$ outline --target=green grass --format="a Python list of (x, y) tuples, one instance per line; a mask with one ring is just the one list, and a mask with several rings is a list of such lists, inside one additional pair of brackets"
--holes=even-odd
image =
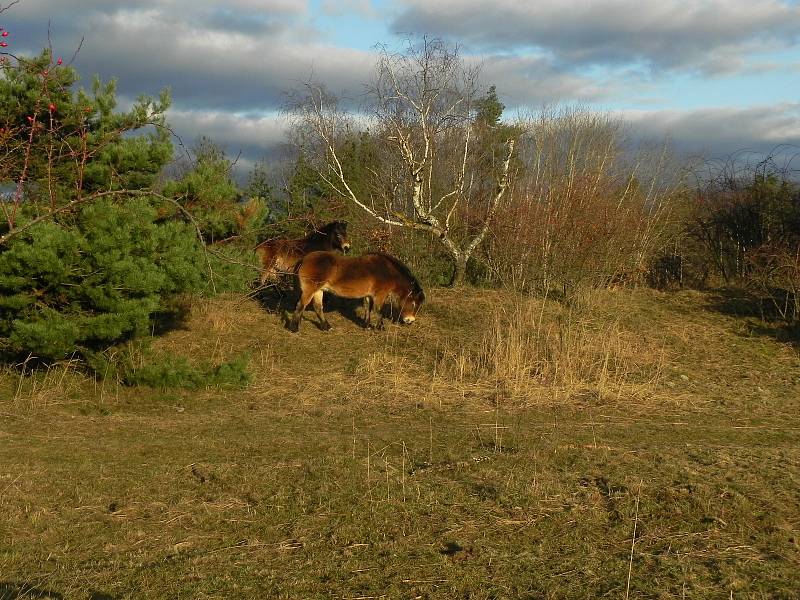
[[(287, 333), (277, 314), (234, 298), (196, 303), (189, 325), (155, 342), (153, 353), (214, 365), (249, 353), (250, 385), (244, 389), (148, 389), (91, 381), (66, 367), (24, 378), (10, 371), (0, 380), (0, 598), (571, 598), (794, 598), (800, 586), (800, 361), (795, 350), (743, 318), (716, 312), (712, 296), (689, 292), (620, 291), (601, 295), (590, 315), (598, 324), (613, 320), (655, 374), (646, 386), (629, 382), (636, 395), (610, 394), (586, 381), (574, 389), (534, 381), (526, 394), (508, 395), (470, 360), (484, 339), (491, 312), (512, 299), (502, 292), (435, 290), (415, 326), (370, 333), (335, 311), (329, 316), (335, 330), (326, 334), (304, 321), (299, 336)], [(558, 318), (559, 307), (547, 306), (548, 318)]]

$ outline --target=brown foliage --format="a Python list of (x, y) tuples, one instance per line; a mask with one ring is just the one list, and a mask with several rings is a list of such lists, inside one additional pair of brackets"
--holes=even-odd
[(486, 251), (491, 273), (497, 280), (527, 289), (556, 289), (568, 295), (586, 286), (603, 286), (622, 281), (639, 281), (644, 277), (651, 254), (664, 243), (669, 208), (677, 190), (663, 147), (655, 154), (642, 150), (630, 156), (626, 152), (620, 124), (605, 116), (578, 110), (543, 114), (527, 124), (528, 134), (520, 145), (521, 168), (509, 202), (498, 213)]

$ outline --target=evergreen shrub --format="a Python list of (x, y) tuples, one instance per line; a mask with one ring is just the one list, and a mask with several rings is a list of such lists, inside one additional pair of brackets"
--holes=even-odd
[(156, 222), (157, 211), (146, 197), (118, 202), (99, 200), (82, 208), (73, 219), (38, 223), (0, 249), (0, 350), (7, 360), (33, 356), (48, 361), (86, 355), (150, 332), (155, 314), (171, 310), (170, 299), (176, 295), (200, 289), (204, 279), (202, 251), (192, 226), (176, 221)]

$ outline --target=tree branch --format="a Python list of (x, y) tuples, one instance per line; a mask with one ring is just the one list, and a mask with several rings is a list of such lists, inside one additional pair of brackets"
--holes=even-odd
[(484, 238), (494, 217), (501, 200), (505, 194), (508, 187), (509, 177), (509, 169), (515, 143), (515, 139), (509, 139), (506, 144), (507, 148), (507, 154), (502, 169), (496, 192), (491, 203), (481, 231), (469, 244), (466, 249), (466, 255), (469, 256)]

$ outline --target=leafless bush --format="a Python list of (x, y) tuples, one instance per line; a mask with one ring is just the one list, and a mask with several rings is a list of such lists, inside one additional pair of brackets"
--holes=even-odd
[(750, 267), (748, 281), (749, 287), (770, 304), (780, 318), (790, 325), (796, 325), (800, 319), (800, 243), (783, 245), (765, 245), (755, 250), (749, 258), (748, 262)]
[(700, 179), (691, 208), (687, 216), (687, 243), (693, 243), (695, 251), (707, 264), (717, 280), (726, 285), (745, 288), (761, 301), (762, 314), (777, 316), (790, 325), (797, 324), (800, 313), (800, 190), (791, 167), (791, 160), (779, 164), (776, 154), (765, 157), (735, 156), (707, 170)]
[(688, 220), (688, 234), (704, 246), (709, 261), (725, 283), (735, 283), (747, 278), (752, 265), (749, 258), (765, 244), (772, 248), (790, 245), (800, 237), (800, 197), (797, 186), (791, 183), (791, 171), (785, 166), (779, 166), (770, 155), (754, 163), (734, 156), (717, 166), (713, 166), (700, 178), (692, 212)]
[(520, 140), (518, 172), (509, 202), (500, 208), (486, 251), (486, 261), (494, 278), (517, 288), (545, 291), (557, 290), (569, 297), (583, 289), (626, 281), (640, 281), (646, 273), (650, 257), (665, 241), (671, 204), (680, 187), (674, 166), (666, 146), (628, 151), (621, 122), (606, 115), (579, 109), (545, 111), (522, 122), (527, 134)]

